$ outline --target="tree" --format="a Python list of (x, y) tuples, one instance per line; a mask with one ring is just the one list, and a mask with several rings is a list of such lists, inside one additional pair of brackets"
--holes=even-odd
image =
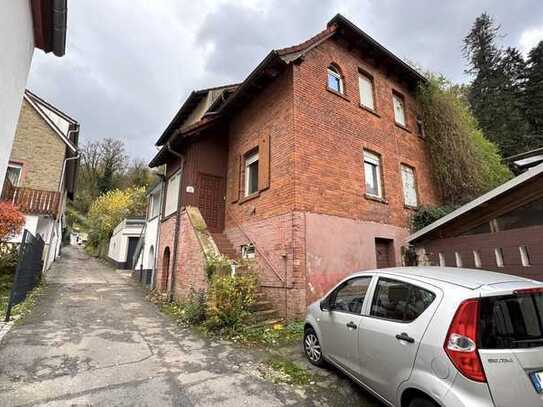
[(102, 246), (106, 245), (110, 238), (114, 229), (124, 218), (132, 216), (144, 216), (146, 207), (146, 201), (145, 190), (142, 186), (138, 188), (129, 188), (125, 190), (112, 190), (98, 197), (91, 205), (88, 213), (86, 225), (88, 229), (88, 240), (87, 245), (91, 253)]
[(106, 138), (100, 142), (101, 168), (101, 173), (97, 181), (98, 190), (101, 195), (113, 189), (118, 185), (124, 170), (125, 170), (127, 158), (125, 151), (124, 145), (122, 141)]
[(530, 143), (534, 148), (543, 147), (543, 40), (537, 46), (530, 51), (528, 58), (526, 72), (526, 88), (524, 101), (527, 115), (531, 129), (530, 139)]
[(424, 123), (426, 138), (426, 142), (432, 161), (433, 177), (441, 193), (444, 205), (455, 206), (460, 205), (499, 185), (511, 177), (511, 173), (501, 162), (501, 158), (496, 147), (484, 137), (466, 103), (459, 92), (462, 88), (452, 86), (445, 78), (429, 75), (431, 79), (427, 83), (420, 86), (418, 93), (418, 99), (421, 117)]
[(123, 179), (123, 186), (127, 187), (131, 186), (140, 187), (138, 186), (148, 187), (153, 181), (155, 177), (154, 173), (150, 169), (144, 161), (140, 159), (134, 159), (130, 165), (127, 169), (125, 175)]
[(514, 48), (503, 50), (496, 45), (496, 40), (500, 27), (495, 25), (494, 20), (488, 14), (484, 13), (475, 20), (470, 33), (464, 38), (464, 54), (468, 61), (468, 69), (465, 71), (475, 77), (471, 84), (468, 97), (473, 113), (485, 135), (491, 141), (496, 144), (503, 155), (508, 156), (516, 154), (525, 150), (530, 147), (526, 137), (529, 132), (529, 126), (525, 116), (522, 103), (523, 99), (525, 62), (519, 51)]

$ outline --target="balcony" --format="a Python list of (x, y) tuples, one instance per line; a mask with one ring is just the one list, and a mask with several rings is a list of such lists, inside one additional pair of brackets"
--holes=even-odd
[(56, 218), (57, 217), (60, 204), (61, 196), (60, 192), (54, 191), (49, 191), (13, 186), (6, 177), (0, 198), (1, 201), (9, 201), (21, 211), (25, 214), (38, 215), (49, 215)]

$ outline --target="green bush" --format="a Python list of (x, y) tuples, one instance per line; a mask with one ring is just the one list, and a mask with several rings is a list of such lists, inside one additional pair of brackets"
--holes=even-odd
[(417, 208), (417, 209), (411, 218), (411, 226), (412, 232), (415, 232), (434, 222), (440, 218), (446, 215), (454, 210), (455, 208), (451, 206), (434, 207), (422, 206)]
[(4, 243), (0, 245), (0, 275), (10, 275), (15, 273), (15, 271), (18, 259), (18, 245)]
[(215, 274), (211, 276), (210, 286), (208, 291), (207, 312), (207, 318), (205, 322), (205, 327), (210, 330), (215, 331), (219, 331), (227, 329), (236, 329), (245, 322), (246, 322), (250, 314), (250, 307), (255, 301), (255, 296), (257, 284), (257, 280), (255, 275), (250, 273), (235, 276)]
[(206, 271), (207, 277), (211, 280), (214, 275), (222, 275), (231, 273), (232, 264), (232, 260), (225, 256), (221, 254), (210, 253), (206, 253)]
[(185, 323), (192, 325), (197, 325), (202, 323), (206, 320), (207, 314), (207, 296), (206, 292), (202, 290), (196, 291), (192, 289), (186, 302), (182, 304), (183, 312), (183, 316), (182, 318)]

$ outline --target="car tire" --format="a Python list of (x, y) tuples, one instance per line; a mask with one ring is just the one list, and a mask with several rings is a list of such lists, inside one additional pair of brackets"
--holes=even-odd
[(306, 357), (310, 363), (316, 366), (321, 367), (325, 366), (325, 361), (323, 357), (322, 350), (319, 339), (314, 329), (310, 327), (305, 329), (303, 341), (304, 353)]
[(438, 407), (438, 405), (430, 399), (422, 397), (416, 397), (412, 399), (408, 405), (408, 407)]

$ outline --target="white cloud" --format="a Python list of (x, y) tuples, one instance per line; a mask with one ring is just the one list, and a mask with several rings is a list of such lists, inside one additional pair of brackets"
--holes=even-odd
[(519, 41), (519, 46), (524, 56), (527, 56), (531, 49), (538, 45), (539, 41), (543, 41), (543, 26), (538, 27), (533, 27), (522, 32)]

